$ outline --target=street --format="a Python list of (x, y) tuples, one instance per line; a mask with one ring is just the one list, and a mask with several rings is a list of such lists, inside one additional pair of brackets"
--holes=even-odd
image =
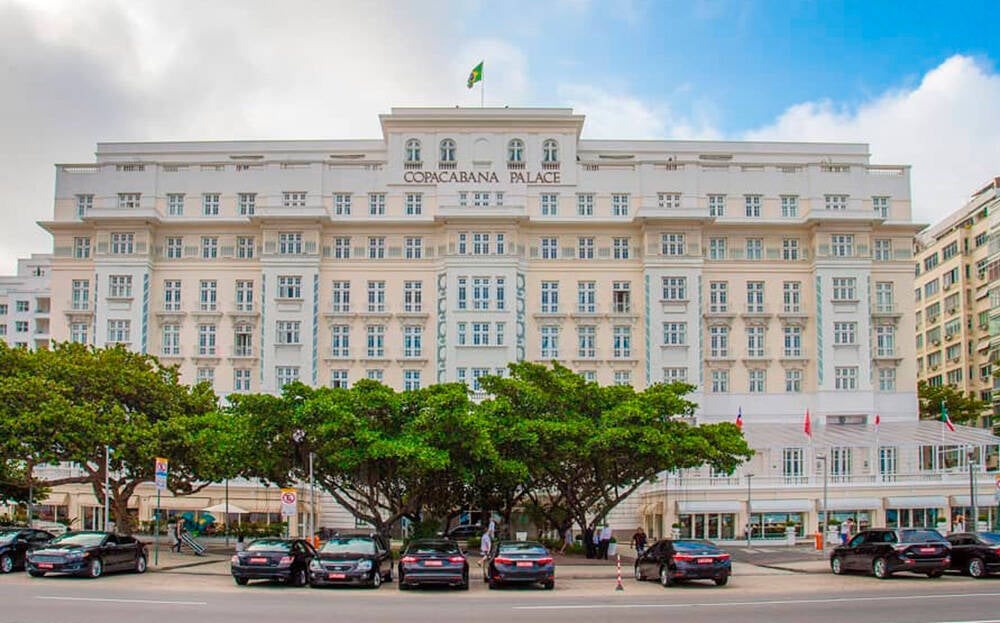
[(402, 620), (415, 623), (435, 623), (452, 618), (466, 618), (473, 612), (480, 623), (519, 621), (571, 621), (575, 623), (615, 621), (656, 621), (679, 618), (687, 622), (728, 621), (780, 623), (849, 620), (853, 623), (939, 623), (1000, 621), (995, 613), (1000, 602), (1000, 577), (978, 580), (952, 575), (931, 581), (921, 576), (900, 575), (884, 582), (865, 576), (836, 577), (825, 574), (751, 572), (735, 575), (728, 587), (697, 583), (664, 589), (654, 582), (640, 583), (625, 578), (623, 591), (615, 592), (615, 581), (604, 579), (562, 579), (554, 591), (517, 588), (489, 591), (482, 582), (474, 582), (469, 592), (446, 590), (399, 591), (393, 583), (378, 589), (298, 589), (264, 583), (237, 588), (229, 577), (216, 573), (151, 572), (141, 576), (123, 574), (92, 580), (58, 576), (33, 579), (21, 573), (0, 577), (0, 600), (4, 605), (0, 621), (24, 623), (102, 623), (108, 620), (141, 619), (143, 623), (172, 623), (180, 620), (262, 622), (330, 619), (356, 622)]

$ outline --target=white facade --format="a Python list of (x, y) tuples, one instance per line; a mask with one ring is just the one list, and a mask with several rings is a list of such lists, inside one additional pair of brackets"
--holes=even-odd
[(28, 348), (44, 348), (48, 346), (50, 339), (51, 307), (50, 270), (51, 254), (34, 254), (29, 258), (18, 259), (17, 275), (0, 277), (0, 338), (13, 347), (22, 346)]

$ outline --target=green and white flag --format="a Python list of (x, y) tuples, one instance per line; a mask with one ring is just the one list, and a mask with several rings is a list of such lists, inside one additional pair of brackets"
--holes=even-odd
[(474, 84), (483, 80), (483, 68), (484, 62), (481, 62), (473, 68), (470, 73), (467, 82), (467, 86), (470, 90), (474, 85)]

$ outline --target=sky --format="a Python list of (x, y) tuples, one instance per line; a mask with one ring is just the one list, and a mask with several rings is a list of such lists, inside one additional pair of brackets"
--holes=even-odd
[(997, 23), (996, 0), (944, 3), (906, 2), (667, 0), (436, 1), (300, 0), (170, 0), (0, 0), (0, 211), (7, 225), (0, 229), (0, 275), (14, 272), (17, 258), (51, 250), (51, 238), (34, 223), (51, 218), (55, 163), (92, 161), (97, 142), (139, 140), (379, 138), (378, 115), (395, 106), (479, 106), (480, 92), (465, 88), (466, 77), (475, 63), (484, 60), (487, 106), (568, 106), (587, 116), (583, 138), (677, 138), (868, 142), (874, 164), (910, 164), (914, 221), (930, 224), (962, 206), (972, 193), (1000, 173), (1000, 39), (988, 25)]

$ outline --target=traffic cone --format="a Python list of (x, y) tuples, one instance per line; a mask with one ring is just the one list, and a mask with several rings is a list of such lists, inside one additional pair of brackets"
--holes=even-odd
[(624, 588), (622, 580), (621, 565), (621, 559), (620, 554), (616, 554), (617, 580), (616, 591), (624, 591)]

